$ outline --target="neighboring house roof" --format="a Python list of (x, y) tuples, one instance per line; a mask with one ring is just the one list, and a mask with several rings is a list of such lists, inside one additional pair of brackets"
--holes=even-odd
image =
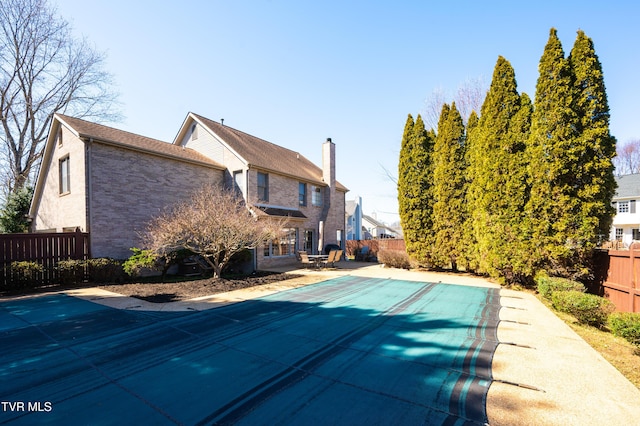
[(370, 216), (366, 215), (362, 215), (363, 219), (364, 220), (368, 222), (375, 227), (383, 229), (389, 233), (389, 234), (393, 234), (397, 235), (401, 234), (396, 230), (395, 230), (380, 222)]
[[(278, 173), (314, 183), (327, 185), (328, 183), (323, 181), (323, 174), (322, 169), (297, 152), (272, 143), (209, 119), (194, 113), (188, 114), (211, 131), (232, 150), (248, 163), (248, 166)], [(348, 189), (336, 181), (337, 190), (346, 191)], [(180, 144), (180, 132), (174, 144)], [(184, 124), (189, 124), (187, 119)], [(187, 127), (183, 125), (183, 129)]]
[(350, 216), (354, 215), (356, 210), (357, 204), (355, 200), (347, 200), (345, 203), (345, 212), (346, 216)]
[(171, 158), (178, 160), (214, 167), (223, 170), (225, 167), (193, 149), (183, 148), (173, 144), (112, 128), (104, 125), (93, 123), (80, 119), (59, 114), (55, 116), (81, 139), (93, 139), (94, 141), (116, 146)]
[(617, 177), (616, 180), (618, 187), (614, 199), (622, 198), (621, 199), (640, 196), (640, 174), (633, 174), (629, 175), (625, 175)]

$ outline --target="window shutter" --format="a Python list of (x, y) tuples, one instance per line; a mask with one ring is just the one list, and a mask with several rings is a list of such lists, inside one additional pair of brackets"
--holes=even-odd
[(630, 200), (630, 213), (636, 213), (636, 200)]

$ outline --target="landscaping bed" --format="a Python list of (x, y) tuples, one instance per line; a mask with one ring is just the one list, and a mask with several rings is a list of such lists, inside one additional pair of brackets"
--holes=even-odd
[(296, 275), (261, 271), (250, 275), (222, 278), (215, 278), (183, 279), (179, 281), (161, 283), (157, 282), (145, 282), (114, 284), (104, 284), (98, 285), (99, 288), (127, 296), (133, 297), (155, 303), (163, 303), (186, 300), (209, 295), (278, 282), (296, 277)]
[(20, 289), (8, 290), (0, 292), (0, 296), (7, 296), (29, 294), (34, 294), (52, 291), (58, 291), (81, 288), (96, 287), (127, 296), (133, 297), (155, 303), (162, 303), (186, 300), (214, 294), (268, 284), (298, 277), (298, 275), (261, 271), (249, 275), (235, 276), (228, 276), (224, 278), (167, 276), (164, 282), (160, 282), (160, 277), (141, 279), (135, 282), (113, 283), (102, 283), (86, 282), (75, 284), (46, 286), (30, 289)]

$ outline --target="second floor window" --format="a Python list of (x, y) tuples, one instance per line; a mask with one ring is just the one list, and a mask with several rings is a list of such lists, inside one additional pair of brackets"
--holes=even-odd
[(621, 201), (619, 202), (618, 203), (618, 213), (629, 213), (629, 201)]
[(261, 201), (268, 201), (268, 174), (259, 172), (257, 174), (257, 181), (258, 199)]
[(323, 197), (322, 188), (318, 186), (312, 186), (311, 189), (312, 206), (322, 206), (323, 204)]
[(233, 172), (233, 182), (234, 190), (238, 193), (236, 194), (242, 195), (244, 191), (244, 173), (242, 170), (238, 170)]
[(302, 206), (306, 206), (307, 204), (307, 185), (304, 183), (300, 182), (299, 185), (299, 205)]
[(70, 192), (70, 159), (68, 155), (60, 160), (59, 165), (59, 194), (65, 194)]

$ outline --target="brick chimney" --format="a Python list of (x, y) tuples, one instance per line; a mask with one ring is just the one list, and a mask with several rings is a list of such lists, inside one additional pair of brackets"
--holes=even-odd
[(335, 145), (332, 141), (331, 138), (327, 138), (326, 142), (323, 144), (322, 151), (322, 159), (323, 181), (328, 184), (330, 188), (335, 188), (336, 179), (335, 150)]

